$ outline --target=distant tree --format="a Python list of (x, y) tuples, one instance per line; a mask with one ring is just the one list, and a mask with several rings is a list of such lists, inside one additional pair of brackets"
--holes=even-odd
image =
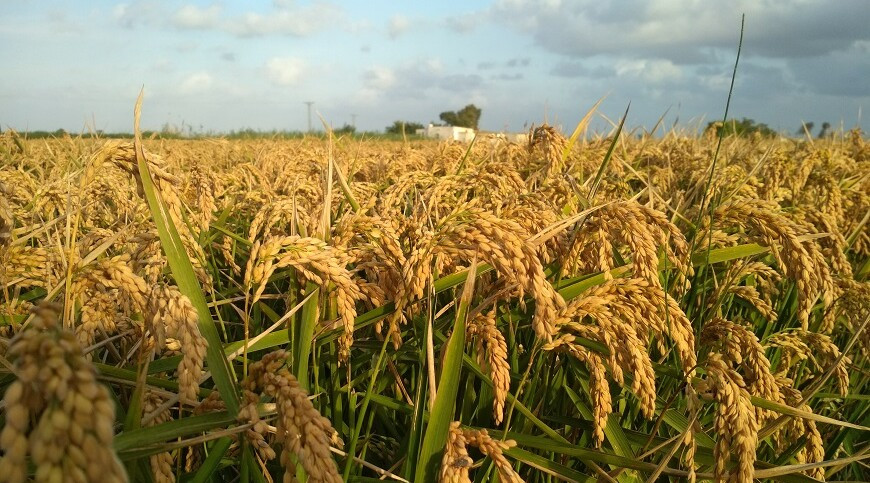
[(461, 121), (459, 121), (457, 112), (452, 111), (448, 111), (446, 112), (442, 112), (439, 116), (444, 123), (449, 126), (456, 126), (460, 125)]
[(804, 133), (812, 133), (812, 131), (814, 127), (814, 122), (804, 122), (806, 123), (802, 123), (801, 127), (798, 128), (795, 134), (799, 136), (802, 136), (806, 134)]
[(417, 129), (423, 129), (424, 126), (420, 123), (397, 120), (392, 125), (385, 128), (385, 132), (389, 134), (402, 134), (403, 132), (407, 135), (413, 135)]
[(826, 137), (831, 126), (829, 122), (823, 122), (821, 127), (817, 136), (820, 139)]
[(356, 131), (356, 127), (348, 124), (344, 124), (342, 127), (334, 130), (334, 134), (339, 135), (353, 135)]
[(731, 119), (724, 122), (718, 121), (708, 123), (705, 132), (712, 132), (717, 135), (730, 136), (734, 135), (739, 136), (747, 136), (757, 133), (763, 136), (768, 137), (776, 136), (776, 132), (767, 125), (763, 123), (757, 123), (753, 119), (743, 118), (741, 120)]
[(442, 112), (439, 116), (442, 121), (449, 125), (461, 127), (465, 127), (474, 129), (478, 129), (478, 123), (482, 113), (481, 109), (471, 104), (470, 104), (458, 111), (450, 111)]
[(178, 137), (181, 133), (181, 131), (178, 127), (167, 122), (162, 125), (159, 135), (163, 137), (168, 138)]

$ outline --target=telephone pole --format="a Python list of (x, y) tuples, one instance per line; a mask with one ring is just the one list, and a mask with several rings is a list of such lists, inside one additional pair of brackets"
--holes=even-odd
[(312, 133), (312, 127), (311, 108), (314, 103), (313, 101), (306, 101), (304, 102), (307, 106), (307, 124), (308, 130), (307, 128), (308, 133)]

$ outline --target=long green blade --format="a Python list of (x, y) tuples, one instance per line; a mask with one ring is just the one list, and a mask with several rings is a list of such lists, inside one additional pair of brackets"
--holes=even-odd
[[(447, 344), (443, 365), (432, 410), (424, 436), (414, 482), (436, 482), (440, 460), (448, 435), (449, 427), (453, 418), (455, 404), (459, 386), (464, 352), (467, 314), (473, 293), (476, 276), (467, 277), (457, 310), (453, 331)], [(471, 265), (468, 272), (474, 274), (477, 266), (476, 259)]]
[(209, 310), (207, 303), (177, 229), (168, 215), (168, 211), (154, 184), (144, 153), (139, 125), (143, 95), (141, 91), (134, 112), (134, 144), (138, 169), (144, 193), (172, 273), (180, 292), (189, 298), (199, 315), (199, 330), (208, 342), (207, 355), (208, 367), (217, 388), (230, 413), (235, 415), (239, 408), (239, 398), (235, 382), (228, 362), (222, 348), (222, 342)]

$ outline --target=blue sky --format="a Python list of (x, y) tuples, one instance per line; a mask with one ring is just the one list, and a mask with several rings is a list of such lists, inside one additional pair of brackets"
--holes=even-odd
[(140, 88), (145, 87), (143, 127), (157, 129), (166, 124), (191, 126), (196, 130), (227, 131), (240, 128), (297, 130), (306, 128), (305, 101), (315, 101), (314, 109), (336, 127), (356, 119), (358, 129), (378, 130), (398, 119), (422, 122), (438, 121), (438, 113), (473, 103), (483, 109), (482, 129), (518, 131), (545, 120), (569, 130), (600, 97), (607, 96), (599, 112), (616, 121), (630, 100), (629, 125), (651, 127), (667, 109), (667, 123), (687, 125), (721, 118), (735, 55), (741, 13), (747, 13), (745, 41), (731, 110), (733, 117), (750, 117), (778, 129), (794, 131), (802, 120), (851, 127), (860, 123), (866, 132), (870, 124), (862, 111), (870, 107), (870, 3), (865, 0), (812, 1), (804, 0), (712, 2), (677, 0), (603, 2), (599, 0), (500, 0), (489, 2), (300, 1), (286, 0), (247, 2), (96, 1), (90, 2), (0, 0), (0, 65), (4, 66), (0, 88), (0, 126), (24, 130), (84, 130), (86, 125), (109, 131), (131, 131), (133, 104)]

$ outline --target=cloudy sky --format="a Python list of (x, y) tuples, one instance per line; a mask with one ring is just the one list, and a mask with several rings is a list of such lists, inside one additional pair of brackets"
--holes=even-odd
[(196, 130), (228, 131), (239, 128), (305, 130), (307, 101), (336, 128), (355, 119), (358, 129), (377, 130), (397, 119), (423, 122), (438, 121), (438, 113), (473, 103), (483, 109), (482, 129), (518, 131), (546, 119), (569, 130), (598, 98), (607, 96), (599, 112), (616, 120), (631, 101), (628, 124), (651, 126), (667, 110), (667, 122), (688, 125), (722, 117), (737, 45), (741, 13), (746, 13), (746, 36), (732, 104), (733, 117), (750, 117), (778, 129), (794, 131), (802, 120), (870, 128), (870, 82), (870, 1), (753, 0), (733, 1), (668, 0), (604, 2), (600, 0), (498, 0), (490, 2), (444, 1), (410, 2), (350, 0), (345, 2), (280, 0), (243, 2), (179, 2), (164, 0), (79, 2), (0, 0), (0, 128), (80, 131), (89, 125), (108, 131), (131, 131), (133, 104), (140, 88), (145, 85), (144, 128), (159, 128), (165, 123), (192, 126)]

